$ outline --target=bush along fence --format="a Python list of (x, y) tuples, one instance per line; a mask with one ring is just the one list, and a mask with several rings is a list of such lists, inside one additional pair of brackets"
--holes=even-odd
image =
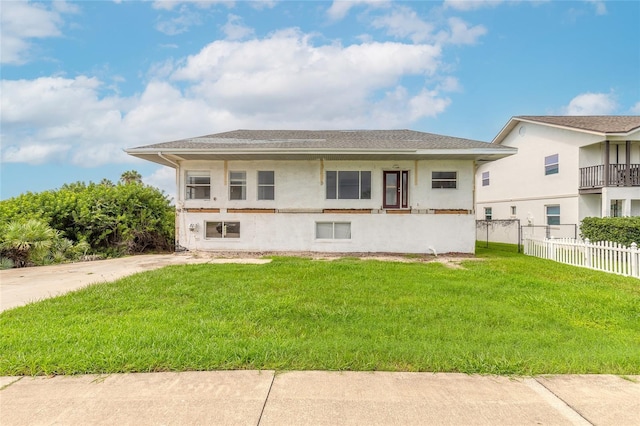
[(525, 254), (575, 266), (583, 267), (621, 275), (634, 277), (640, 279), (640, 250), (635, 242), (628, 247), (618, 243), (605, 241), (591, 243), (588, 238), (583, 241), (569, 238), (556, 239), (552, 238), (539, 239), (535, 238), (525, 238), (524, 243), (524, 250)]

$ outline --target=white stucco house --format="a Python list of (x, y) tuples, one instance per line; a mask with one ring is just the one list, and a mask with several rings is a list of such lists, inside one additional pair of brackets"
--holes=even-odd
[(477, 219), (519, 219), (522, 225), (538, 225), (579, 224), (584, 217), (640, 216), (640, 116), (516, 116), (511, 119), (492, 141), (492, 145), (517, 148), (517, 154), (479, 167), (476, 174)]
[(270, 130), (238, 130), (128, 149), (130, 155), (176, 169), (176, 247), (199, 250), (430, 253), (456, 252), (473, 253), (475, 244), (474, 181), (476, 165), (480, 162), (492, 161), (515, 153), (516, 149), (496, 144), (407, 130), (332, 131)]

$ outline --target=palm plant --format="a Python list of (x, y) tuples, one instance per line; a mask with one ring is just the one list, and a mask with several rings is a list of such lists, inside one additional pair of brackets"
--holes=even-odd
[(53, 229), (42, 221), (32, 219), (25, 222), (11, 222), (6, 225), (0, 246), (3, 256), (13, 261), (16, 267), (23, 267), (28, 265), (32, 259), (44, 257), (50, 249), (57, 238), (59, 238), (59, 232)]

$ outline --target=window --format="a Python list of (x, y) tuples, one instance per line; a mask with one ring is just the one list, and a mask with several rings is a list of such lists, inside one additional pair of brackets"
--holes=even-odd
[(316, 222), (316, 239), (351, 239), (351, 222)]
[(240, 238), (240, 222), (205, 222), (205, 238)]
[(622, 215), (622, 200), (611, 200), (610, 209), (610, 217), (621, 217)]
[(516, 206), (511, 206), (510, 208), (511, 212), (511, 216), (516, 216), (516, 210), (517, 212)]
[(186, 199), (191, 200), (197, 199), (200, 200), (206, 200), (210, 199), (210, 172), (206, 171), (187, 171), (186, 176)]
[(274, 171), (258, 171), (258, 200), (274, 200), (275, 194), (275, 182)]
[(490, 207), (486, 207), (485, 206), (484, 211), (485, 220), (492, 220), (492, 208)]
[(482, 186), (489, 186), (490, 182), (490, 174), (488, 171), (482, 173)]
[(246, 200), (246, 172), (242, 171), (229, 171), (229, 200)]
[(433, 171), (432, 174), (432, 188), (436, 189), (439, 188), (453, 188), (453, 189), (457, 188), (457, 172), (437, 172)]
[(371, 171), (326, 171), (326, 199), (371, 199)]
[(545, 157), (545, 175), (555, 174), (559, 173), (559, 154), (555, 154), (550, 156)]
[(546, 207), (546, 211), (547, 225), (558, 225), (561, 223), (560, 220), (560, 206), (558, 205), (549, 205), (547, 206)]

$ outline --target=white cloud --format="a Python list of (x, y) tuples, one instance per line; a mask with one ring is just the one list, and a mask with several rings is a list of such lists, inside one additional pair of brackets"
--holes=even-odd
[(344, 18), (349, 12), (352, 8), (361, 5), (365, 5), (375, 7), (384, 7), (391, 3), (387, 0), (334, 0), (331, 6), (327, 11), (329, 18), (333, 20), (340, 20)]
[[(245, 41), (219, 40), (209, 44), (195, 55), (165, 62), (151, 68), (150, 79), (142, 93), (127, 98), (109, 90), (106, 84), (94, 77), (78, 76), (74, 78), (44, 77), (31, 80), (2, 80), (1, 92), (2, 161), (44, 162), (48, 160), (86, 166), (136, 161), (122, 152), (124, 148), (240, 128), (382, 128), (409, 127), (413, 121), (441, 114), (451, 102), (443, 93), (459, 88), (457, 80), (441, 72), (441, 49), (436, 45), (369, 42), (344, 46), (340, 44), (314, 45), (311, 36), (294, 29), (278, 31), (265, 38)], [(424, 78), (423, 86), (411, 90), (402, 84), (405, 77)]]
[(62, 35), (61, 27), (64, 23), (62, 13), (76, 13), (78, 10), (77, 6), (60, 1), (54, 2), (49, 5), (41, 3), (31, 3), (24, 1), (3, 1), (0, 5), (1, 10), (0, 17), (0, 62), (4, 64), (14, 64), (19, 65), (30, 61), (34, 45), (30, 40), (52, 37), (58, 37)]
[(459, 18), (453, 17), (448, 19), (449, 31), (444, 31), (439, 34), (439, 39), (444, 43), (448, 43), (456, 45), (469, 45), (477, 43), (478, 38), (487, 33), (486, 27), (480, 25), (469, 27), (467, 23)]
[(501, 4), (503, 0), (444, 0), (444, 7), (456, 10), (462, 11), (466, 11), (475, 10), (487, 7), (495, 7)]
[(630, 108), (630, 112), (633, 114), (637, 114), (640, 115), (640, 101), (638, 101)]
[(195, 25), (199, 25), (202, 23), (200, 14), (192, 11), (186, 8), (183, 8), (178, 16), (159, 21), (156, 25), (157, 30), (167, 35), (177, 35), (186, 32), (191, 27)]
[(565, 114), (570, 115), (606, 115), (613, 114), (616, 110), (618, 106), (612, 94), (600, 93), (583, 93), (573, 98), (568, 105), (564, 109)]
[(152, 175), (142, 177), (143, 183), (156, 187), (165, 192), (171, 200), (176, 200), (176, 170), (172, 168), (162, 166), (151, 174)]
[(202, 9), (209, 8), (216, 5), (220, 4), (224, 4), (228, 6), (228, 7), (232, 7), (234, 2), (226, 0), (157, 0), (153, 2), (153, 8), (155, 9), (166, 10), (170, 11), (174, 9), (178, 6), (187, 5), (193, 5), (198, 7)]
[(427, 22), (420, 18), (414, 10), (407, 7), (397, 7), (390, 14), (374, 19), (371, 24), (375, 28), (386, 29), (387, 34), (399, 38), (410, 38), (414, 43), (435, 42), (442, 44), (453, 44), (457, 45), (468, 44), (475, 44), (479, 38), (487, 32), (486, 28), (481, 25), (470, 27), (466, 22), (459, 18), (453, 17), (447, 20), (448, 29), (440, 31), (434, 35), (435, 27), (435, 23)]
[(67, 152), (71, 149), (71, 145), (45, 144), (32, 144), (21, 146), (11, 146), (5, 147), (3, 143), (2, 152), (2, 161), (10, 163), (25, 163), (33, 165), (43, 164), (43, 163), (62, 160)]
[(432, 33), (434, 30), (434, 25), (426, 22), (421, 19), (414, 10), (407, 7), (396, 7), (390, 14), (374, 19), (371, 24), (376, 28), (386, 28), (388, 34), (400, 38), (408, 38), (417, 43), (428, 41), (432, 38)]
[[(361, 127), (387, 125), (371, 119), (377, 113), (370, 103), (374, 95), (395, 86), (404, 75), (427, 76), (435, 75), (439, 65), (440, 48), (428, 45), (412, 45), (397, 43), (366, 43), (344, 47), (339, 44), (312, 46), (310, 37), (294, 29), (272, 34), (269, 38), (244, 42), (217, 41), (205, 47), (196, 55), (190, 56), (184, 65), (176, 70), (172, 79), (195, 82), (188, 92), (191, 97), (199, 97), (212, 107), (222, 105), (233, 117), (259, 116), (266, 124), (288, 122), (298, 127), (304, 125), (321, 126), (323, 122), (336, 120), (357, 123)], [(398, 120), (408, 120), (400, 110)]]
[(601, 0), (584, 0), (588, 3), (591, 3), (594, 7), (597, 15), (605, 15), (607, 14), (607, 10), (605, 2)]
[(228, 40), (239, 40), (244, 39), (253, 35), (255, 31), (251, 28), (243, 25), (243, 21), (241, 17), (233, 14), (229, 14), (227, 21), (222, 27), (223, 32)]

